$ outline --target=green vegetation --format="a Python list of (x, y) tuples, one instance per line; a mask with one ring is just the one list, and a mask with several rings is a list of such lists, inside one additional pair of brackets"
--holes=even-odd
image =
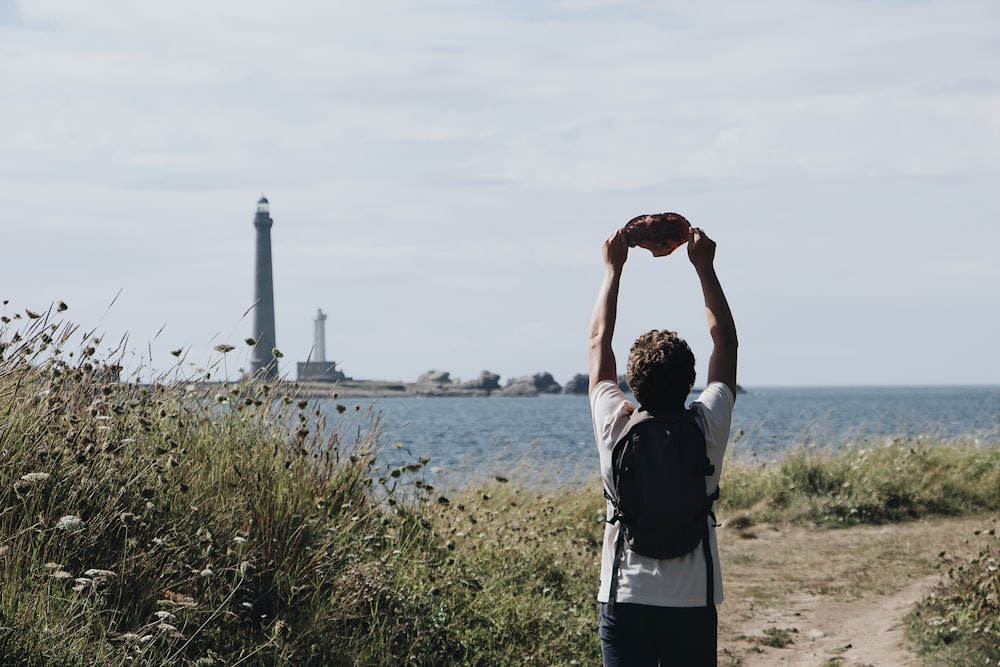
[(983, 549), (972, 559), (964, 562), (942, 553), (942, 567), (946, 568), (945, 583), (938, 591), (923, 600), (907, 619), (908, 634), (921, 648), (928, 665), (943, 666), (1000, 664), (1000, 540), (994, 528), (977, 534), (982, 541)]
[[(595, 480), (561, 488), (528, 487), (499, 477), (445, 496), (431, 485), (426, 459), (388, 470), (376, 464), (380, 418), (358, 406), (342, 406), (330, 417), (311, 409), (290, 384), (222, 383), (205, 392), (211, 369), (146, 385), (119, 380), (115, 359), (120, 351), (100, 352), (100, 342), (57, 319), (62, 303), (46, 312), (2, 317), (0, 345), (0, 665), (429, 665), (594, 664), (599, 661), (595, 599), (604, 503)], [(829, 525), (903, 520), (933, 514), (953, 514), (999, 508), (998, 449), (973, 443), (894, 442), (881, 447), (830, 454), (798, 452), (767, 466), (735, 463), (727, 471), (719, 517), (724, 522), (798, 521)], [(996, 552), (959, 571), (945, 609), (932, 611), (957, 628), (952, 646), (991, 617), (972, 615), (972, 607), (991, 601), (996, 615)], [(234, 348), (220, 344), (218, 364), (224, 365)]]
[(741, 460), (728, 461), (724, 471), (720, 511), (739, 523), (741, 513), (747, 513), (756, 522), (791, 521), (829, 527), (897, 522), (930, 516), (953, 516), (978, 512), (996, 511), (1000, 506), (1000, 451), (995, 434), (987, 444), (970, 438), (945, 443), (917, 438), (895, 438), (881, 444), (844, 446), (836, 450), (794, 449), (775, 462), (754, 464)]
[[(208, 386), (179, 379), (145, 386), (118, 381), (113, 361), (97, 361), (100, 342), (85, 336), (80, 352), (62, 350), (76, 333), (49, 313), (5, 317), (0, 355), (0, 665), (180, 664), (199, 665), (482, 665), (591, 663), (598, 650), (594, 593), (600, 522), (593, 490), (528, 492), (496, 479), (446, 499), (427, 482), (426, 460), (380, 471), (374, 457), (379, 431), (378, 417), (357, 407), (339, 406), (330, 423), (282, 385), (244, 384)], [(219, 345), (220, 364), (234, 348)]]
[(756, 640), (762, 645), (777, 648), (782, 648), (794, 642), (792, 634), (797, 634), (797, 630), (793, 628), (783, 628), (771, 627), (763, 629), (762, 636)]

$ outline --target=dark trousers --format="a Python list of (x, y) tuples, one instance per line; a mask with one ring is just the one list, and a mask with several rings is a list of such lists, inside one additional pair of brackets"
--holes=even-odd
[(601, 602), (600, 607), (599, 629), (604, 667), (717, 667), (717, 612), (715, 606), (690, 608), (662, 607), (617, 602), (613, 607)]

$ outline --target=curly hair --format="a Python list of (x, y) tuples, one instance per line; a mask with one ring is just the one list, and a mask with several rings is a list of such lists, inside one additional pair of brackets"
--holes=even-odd
[(689, 345), (673, 331), (653, 330), (639, 336), (632, 345), (627, 362), (626, 380), (638, 403), (649, 410), (662, 410), (683, 408), (695, 381), (695, 358)]

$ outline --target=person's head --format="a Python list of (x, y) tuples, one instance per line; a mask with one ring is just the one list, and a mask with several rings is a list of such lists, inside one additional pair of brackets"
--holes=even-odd
[(695, 381), (695, 358), (688, 344), (673, 331), (652, 330), (638, 337), (632, 345), (627, 362), (626, 380), (639, 405), (651, 411), (682, 409)]

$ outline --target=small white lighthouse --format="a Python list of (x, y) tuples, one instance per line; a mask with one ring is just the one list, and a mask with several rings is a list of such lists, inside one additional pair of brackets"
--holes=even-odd
[(320, 308), (318, 309), (316, 318), (314, 321), (314, 347), (313, 360), (321, 363), (326, 361), (325, 348), (325, 322), (327, 317)]
[(297, 367), (298, 381), (321, 382), (336, 382), (340, 380), (350, 379), (336, 368), (336, 362), (326, 361), (325, 344), (325, 323), (328, 316), (319, 308), (314, 323), (314, 345), (307, 362), (298, 362)]

